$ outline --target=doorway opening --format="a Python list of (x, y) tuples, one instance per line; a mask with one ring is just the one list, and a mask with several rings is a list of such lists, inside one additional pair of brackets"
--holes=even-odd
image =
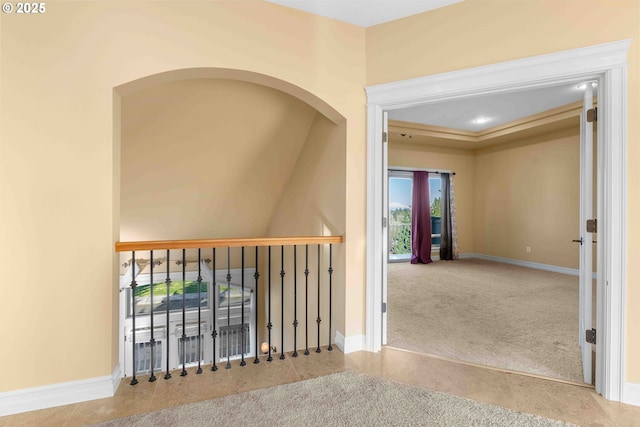
[(383, 283), (387, 274), (385, 241), (382, 237), (386, 208), (383, 195), (387, 166), (385, 136), (386, 127), (385, 114), (399, 109), (457, 99), (546, 87), (579, 80), (598, 79), (602, 82), (597, 95), (604, 114), (598, 128), (599, 151), (598, 184), (603, 197), (598, 205), (599, 233), (608, 236), (599, 248), (597, 267), (597, 317), (599, 336), (597, 343), (596, 390), (608, 399), (621, 401), (624, 379), (624, 286), (625, 256), (624, 239), (626, 222), (623, 191), (626, 176), (624, 155), (626, 120), (626, 104), (622, 101), (626, 93), (626, 55), (630, 41), (613, 43), (537, 57), (368, 88), (369, 140), (369, 194), (377, 195), (368, 202), (368, 235), (371, 243), (368, 247), (367, 328), (366, 346), (369, 350), (378, 351), (384, 340), (384, 326)]
[[(429, 170), (429, 199), (432, 265), (413, 265), (408, 263), (389, 265), (387, 280), (387, 345), (462, 361), (582, 384), (591, 382), (590, 360), (581, 361), (579, 317), (581, 295), (578, 275), (582, 248), (574, 242), (579, 233), (580, 207), (581, 133), (582, 90), (575, 84), (566, 84), (561, 87), (479, 98), (470, 101), (433, 104), (422, 116), (420, 124), (411, 124), (401, 119), (413, 113), (413, 109), (391, 112), (389, 123), (389, 191), (388, 262), (407, 261), (411, 250), (411, 181), (416, 165)], [(443, 167), (455, 171), (455, 206), (462, 260), (438, 261), (442, 197), (440, 171)], [(485, 139), (466, 149), (446, 137), (480, 114), (500, 123), (482, 131)], [(527, 115), (537, 102), (544, 111), (504, 123), (504, 108), (508, 109), (507, 119), (520, 109)], [(447, 111), (446, 119), (458, 127), (446, 131), (435, 128), (442, 123), (428, 111)], [(501, 137), (486, 137), (499, 132)], [(592, 166), (589, 182), (593, 182)]]

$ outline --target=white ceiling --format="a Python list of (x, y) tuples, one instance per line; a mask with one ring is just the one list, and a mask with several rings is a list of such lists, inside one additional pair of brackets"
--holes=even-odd
[[(576, 87), (578, 82), (575, 83), (524, 91), (516, 91), (503, 94), (476, 97), (419, 106), (389, 112), (390, 119), (470, 131), (481, 131), (528, 116), (582, 100), (584, 95), (584, 91)], [(485, 117), (489, 119), (486, 123), (477, 124), (472, 121), (480, 117)]]
[(457, 3), (464, 0), (266, 0), (266, 1), (311, 13), (364, 27), (380, 24)]

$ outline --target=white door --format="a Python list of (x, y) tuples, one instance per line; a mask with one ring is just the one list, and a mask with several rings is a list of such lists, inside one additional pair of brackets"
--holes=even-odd
[(579, 304), (579, 332), (578, 337), (582, 355), (583, 377), (585, 383), (592, 384), (593, 345), (586, 340), (587, 331), (593, 329), (593, 256), (595, 232), (589, 231), (587, 225), (588, 220), (595, 219), (594, 208), (594, 190), (594, 123), (588, 120), (588, 110), (593, 109), (593, 89), (592, 82), (586, 82), (583, 109), (581, 115), (580, 136), (581, 170), (580, 185), (580, 236), (578, 241), (580, 245)]
[(389, 250), (389, 244), (388, 240), (389, 234), (389, 213), (388, 162), (388, 112), (383, 112), (383, 142), (382, 146), (383, 190), (383, 212), (382, 255), (382, 287), (382, 316), (382, 330), (381, 345), (387, 345), (387, 276), (387, 266)]

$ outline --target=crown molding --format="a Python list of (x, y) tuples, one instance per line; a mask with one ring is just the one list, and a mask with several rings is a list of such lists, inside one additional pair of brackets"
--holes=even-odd
[(577, 125), (575, 118), (579, 117), (582, 110), (582, 102), (579, 101), (509, 122), (480, 131), (469, 131), (423, 124), (392, 120), (388, 122), (390, 138), (391, 142), (397, 142), (414, 143), (424, 145), (446, 145), (451, 148), (460, 148), (470, 150), (476, 150), (499, 144), (506, 143), (514, 140), (562, 130)]

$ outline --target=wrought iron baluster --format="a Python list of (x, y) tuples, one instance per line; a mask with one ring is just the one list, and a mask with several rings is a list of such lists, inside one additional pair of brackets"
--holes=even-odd
[(281, 352), (280, 359), (283, 360), (285, 359), (284, 348), (284, 279), (285, 275), (284, 264), (284, 244), (281, 248), (281, 270), (280, 274), (281, 278)]
[(154, 373), (155, 363), (155, 348), (156, 342), (154, 336), (154, 285), (153, 274), (154, 262), (153, 249), (150, 252), (150, 297), (151, 301), (150, 310), (150, 326), (151, 330), (150, 343), (149, 342), (150, 348), (151, 374), (148, 382), (152, 382), (156, 381), (156, 377)]
[(254, 327), (255, 335), (255, 358), (253, 363), (256, 364), (260, 363), (258, 356), (259, 349), (258, 340), (259, 331), (258, 326), (259, 310), (258, 312), (259, 302), (258, 294), (259, 282), (259, 278), (260, 276), (258, 266), (258, 245), (255, 248), (255, 271), (254, 275), (255, 283), (255, 323)]
[(320, 263), (321, 245), (318, 243), (317, 260), (317, 317), (316, 321), (317, 325), (317, 344), (316, 353), (321, 353), (320, 340), (320, 326), (321, 322), (320, 309), (320, 301), (321, 303), (320, 290), (321, 279), (320, 272), (321, 268), (320, 267)]
[(131, 282), (132, 312), (132, 360), (133, 364), (132, 375), (132, 379), (129, 385), (135, 385), (139, 383), (136, 377), (136, 365), (137, 361), (136, 354), (137, 351), (136, 346), (136, 298), (135, 294), (137, 285), (135, 279), (136, 276), (135, 271), (136, 264), (135, 259), (135, 251), (132, 251), (132, 260), (131, 267), (132, 273)]
[(269, 347), (268, 352), (268, 356), (267, 361), (270, 362), (273, 360), (271, 355), (272, 351), (271, 334), (272, 327), (271, 318), (271, 273), (272, 275), (271, 268), (271, 245), (268, 248), (268, 321), (267, 325), (268, 333), (268, 345)]
[(246, 366), (245, 357), (245, 320), (244, 316), (245, 298), (245, 248), (246, 247), (242, 246), (241, 251), (241, 361), (240, 366)]
[(181, 376), (185, 376), (188, 374), (186, 370), (186, 308), (186, 249), (182, 249), (182, 369)]
[(198, 252), (198, 276), (197, 280), (198, 290), (198, 330), (197, 347), (198, 363), (198, 367), (196, 373), (201, 374), (202, 373), (201, 362), (202, 357), (201, 342), (201, 285), (202, 281), (201, 270), (201, 250), (199, 247)]
[(167, 380), (171, 378), (170, 369), (170, 362), (169, 357), (170, 351), (169, 328), (170, 330), (170, 304), (171, 306), (170, 295), (171, 280), (170, 277), (170, 250), (166, 250), (166, 255), (166, 318), (166, 372), (163, 379)]
[(209, 296), (209, 302), (212, 307), (212, 337), (213, 363), (211, 369), (213, 371), (217, 371), (218, 368), (216, 362), (217, 358), (216, 349), (216, 339), (218, 334), (216, 326), (217, 326), (217, 320), (216, 313), (217, 301), (216, 278), (216, 249), (212, 247), (212, 264), (213, 272), (212, 295)]
[(227, 359), (226, 369), (231, 369), (230, 358), (230, 337), (231, 333), (230, 322), (230, 308), (231, 286), (231, 281), (232, 277), (230, 271), (230, 246), (227, 249), (227, 277), (226, 275), (227, 283), (227, 335), (227, 345), (226, 349)]
[(304, 354), (309, 356), (308, 333), (308, 278), (309, 274), (308, 261), (308, 243), (305, 247), (305, 272), (304, 270), (305, 278), (305, 350)]
[(292, 357), (298, 357), (297, 348), (297, 328), (298, 324), (297, 315), (297, 245), (293, 245), (294, 259), (294, 314), (293, 329), (294, 327), (293, 334), (293, 352)]
[(332, 340), (332, 275), (333, 271), (332, 264), (332, 243), (329, 246), (329, 267), (328, 271), (329, 275), (329, 345), (327, 349), (329, 351), (333, 350), (331, 342)]

